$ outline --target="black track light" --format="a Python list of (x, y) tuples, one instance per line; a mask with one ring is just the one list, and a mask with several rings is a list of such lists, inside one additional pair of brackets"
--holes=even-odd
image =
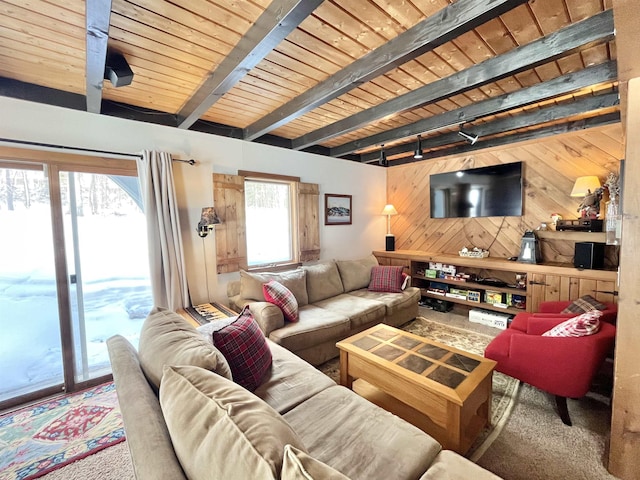
[(417, 147), (415, 151), (414, 156), (413, 158), (418, 160), (423, 159), (423, 154), (421, 140), (421, 135), (417, 135)]
[(384, 150), (384, 144), (381, 144), (381, 148), (380, 152), (379, 163), (380, 166), (388, 166), (388, 162), (385, 151)]
[(479, 137), (478, 136), (478, 135), (471, 134), (461, 129), (458, 133), (461, 136), (468, 142), (472, 145), (474, 145), (477, 141)]

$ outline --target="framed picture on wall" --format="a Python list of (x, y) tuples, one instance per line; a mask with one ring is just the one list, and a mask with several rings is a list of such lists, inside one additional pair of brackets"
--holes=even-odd
[(352, 224), (352, 195), (330, 194), (325, 194), (325, 225), (348, 225)]

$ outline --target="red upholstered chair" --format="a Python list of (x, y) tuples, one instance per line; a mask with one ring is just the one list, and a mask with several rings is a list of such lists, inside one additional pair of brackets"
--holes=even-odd
[[(519, 313), (515, 316), (510, 324), (509, 328), (513, 328), (522, 331), (527, 331), (528, 319), (531, 317), (555, 318), (565, 320), (575, 317), (578, 313), (560, 313), (572, 303), (571, 301), (547, 301), (541, 303), (539, 307), (539, 311), (534, 313), (524, 312)], [(604, 303), (607, 308), (603, 310), (603, 314), (600, 320), (616, 326), (617, 312), (617, 304), (611, 303)]]
[(616, 329), (614, 325), (601, 321), (599, 330), (596, 334), (580, 337), (549, 337), (542, 334), (567, 319), (567, 317), (530, 315), (525, 315), (516, 326), (503, 331), (486, 347), (484, 356), (497, 362), (496, 370), (506, 374), (554, 395), (560, 417), (565, 425), (571, 425), (566, 399), (583, 397), (588, 391), (595, 375), (613, 347)]

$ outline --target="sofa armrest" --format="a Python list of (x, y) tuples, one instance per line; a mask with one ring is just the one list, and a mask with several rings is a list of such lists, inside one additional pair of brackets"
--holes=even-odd
[(271, 332), (284, 326), (285, 322), (283, 313), (281, 309), (275, 305), (268, 302), (248, 302), (249, 308), (254, 318), (260, 327), (266, 337), (268, 337)]

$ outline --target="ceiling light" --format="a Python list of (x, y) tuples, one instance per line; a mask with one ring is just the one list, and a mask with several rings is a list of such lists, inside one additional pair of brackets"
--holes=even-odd
[(380, 152), (379, 163), (380, 166), (388, 166), (388, 162), (385, 151), (384, 150), (384, 144), (381, 144), (381, 148)]
[(478, 135), (471, 134), (461, 129), (458, 133), (461, 136), (468, 142), (472, 145), (474, 145), (477, 141), (479, 137), (478, 136)]
[(419, 135), (417, 135), (417, 140), (418, 140), (417, 144), (417, 148), (415, 151), (413, 159), (419, 159), (417, 160), (423, 159), (423, 154), (421, 140), (421, 136)]

